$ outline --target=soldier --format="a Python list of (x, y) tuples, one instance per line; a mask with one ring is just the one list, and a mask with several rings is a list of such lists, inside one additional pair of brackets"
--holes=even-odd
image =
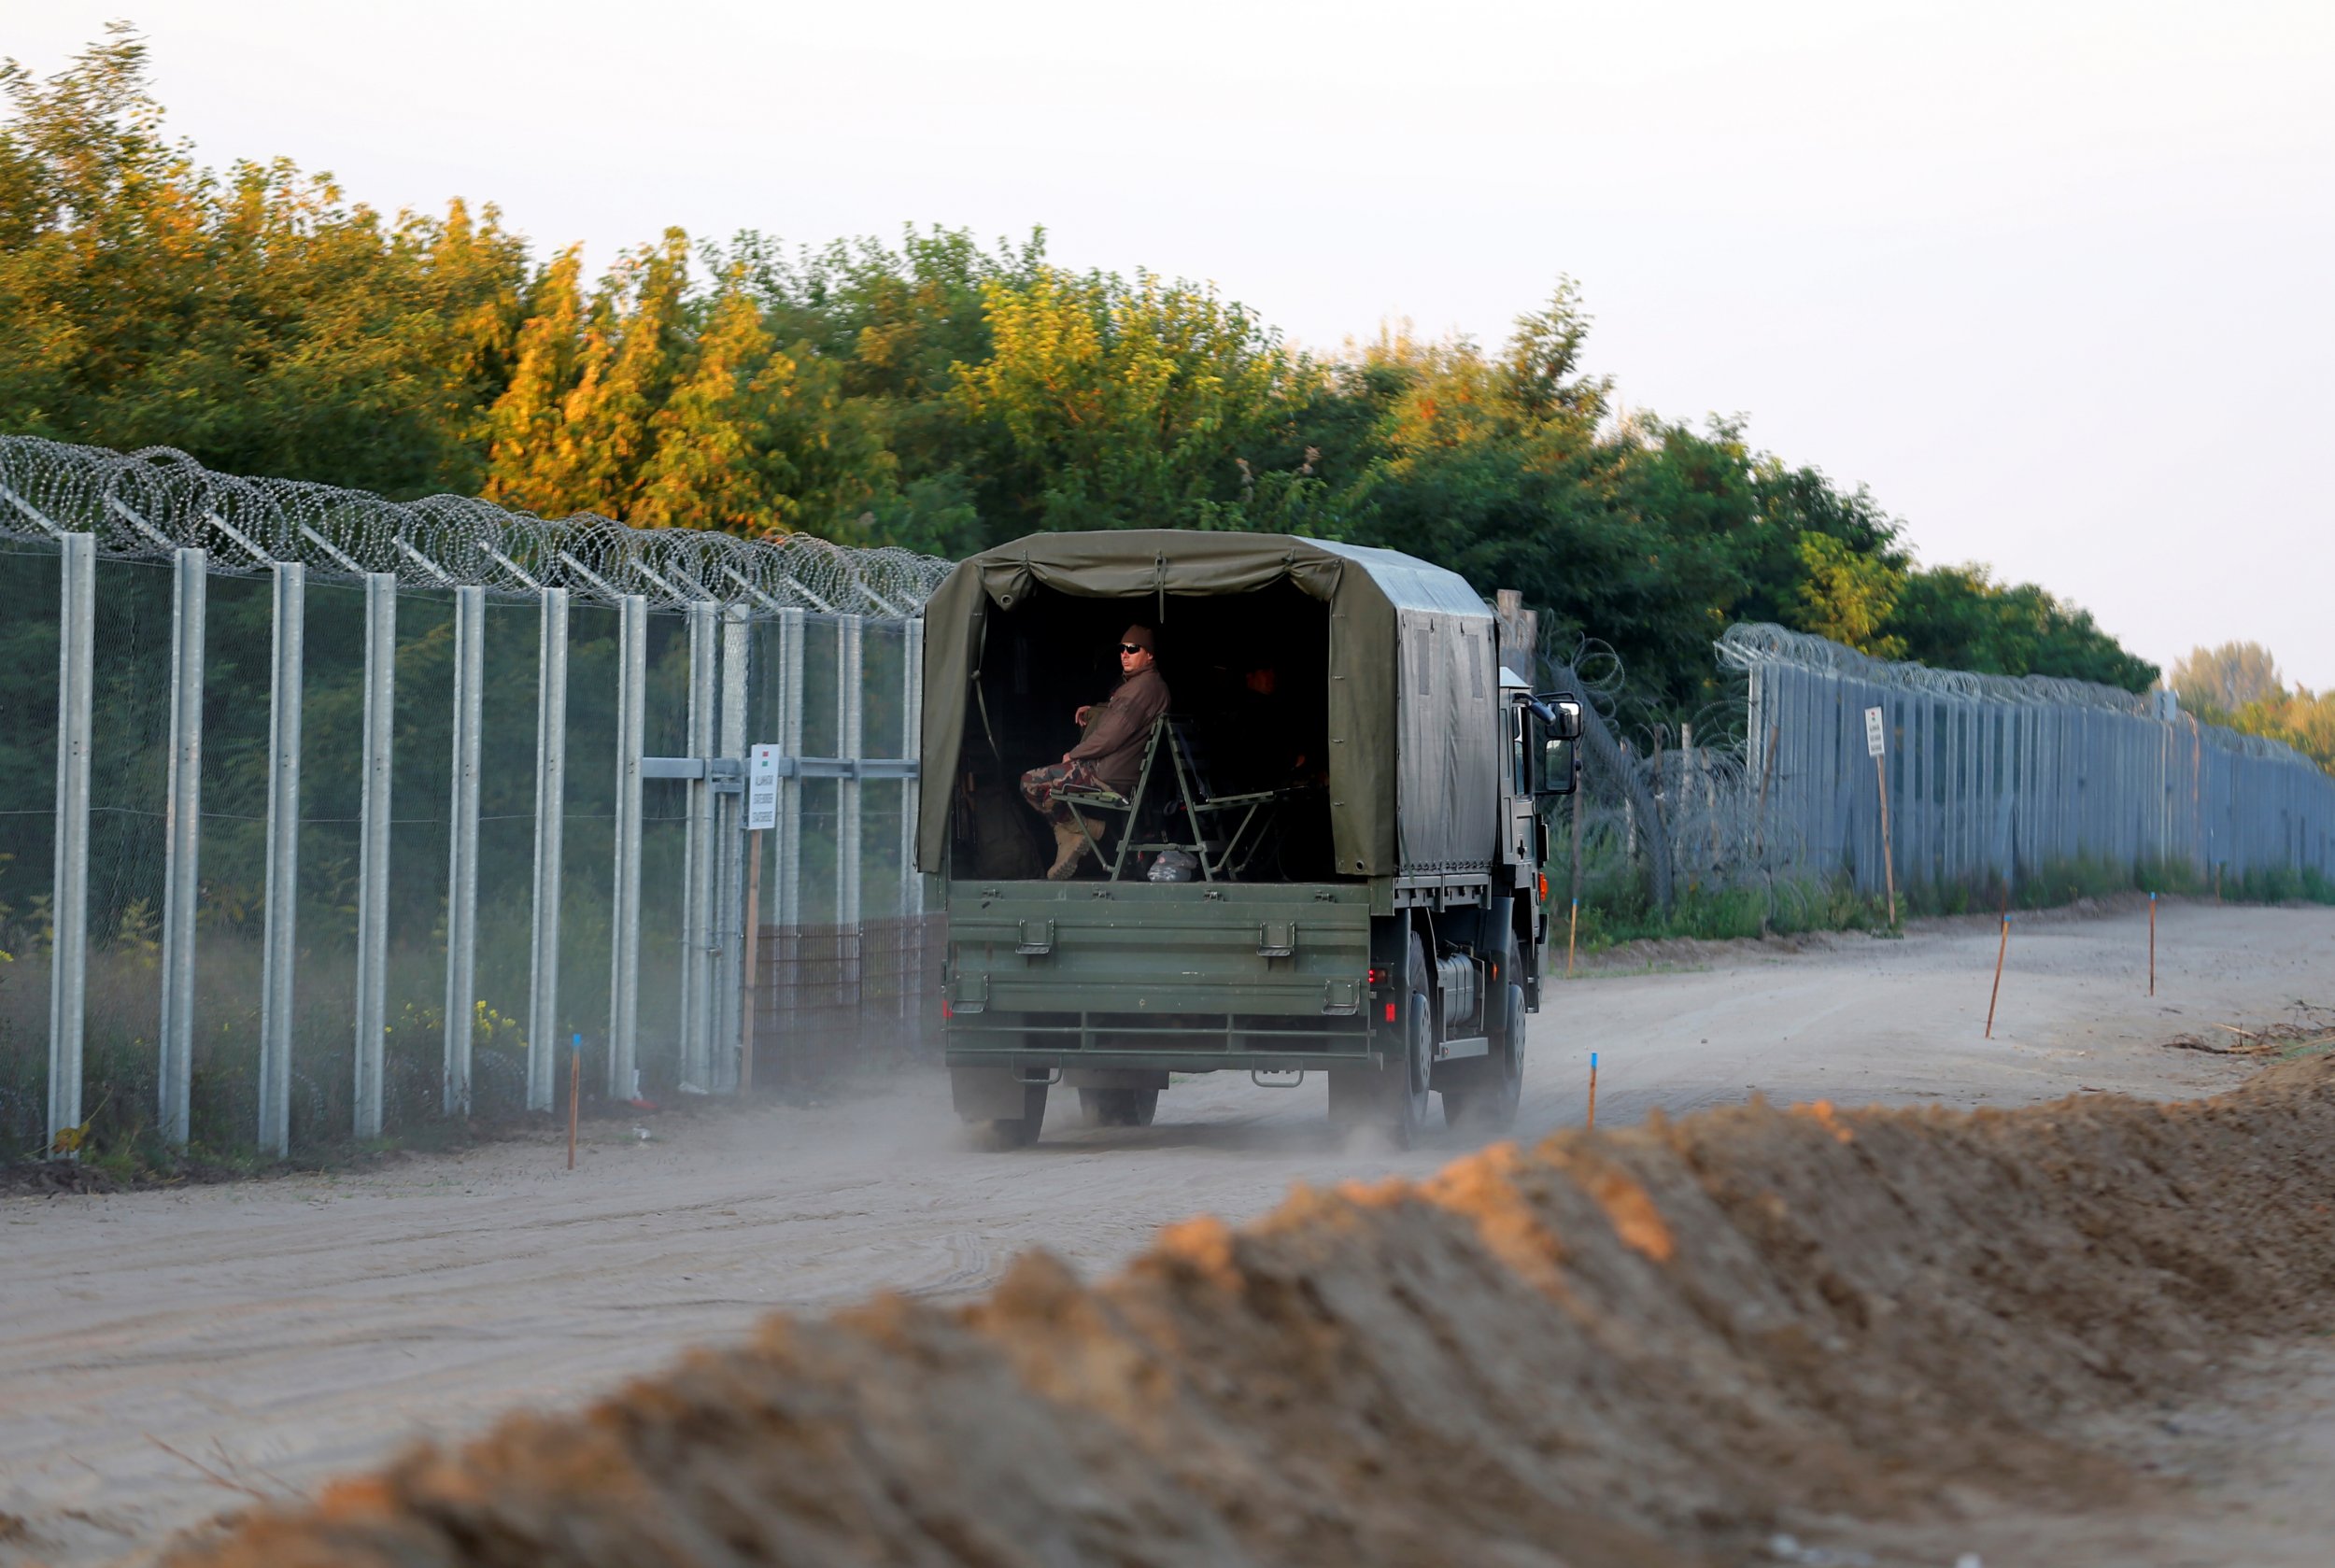
[(1124, 796), (1132, 794), (1151, 728), (1170, 704), (1168, 688), (1156, 670), (1155, 635), (1152, 628), (1139, 624), (1128, 627), (1117, 645), (1123, 679), (1106, 702), (1080, 706), (1073, 721), (1086, 729), (1083, 738), (1056, 763), (1032, 770), (1021, 776), (1022, 797), (1051, 822), (1058, 854), (1047, 875), (1050, 880), (1068, 880), (1075, 874), (1081, 855), (1101, 836), (1102, 823), (1089, 823), (1082, 833), (1077, 816), (1056, 798), (1061, 791), (1106, 788)]

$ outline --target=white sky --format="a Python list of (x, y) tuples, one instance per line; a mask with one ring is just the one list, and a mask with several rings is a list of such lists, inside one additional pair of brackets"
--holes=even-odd
[[(594, 263), (675, 223), (702, 237), (751, 227), (806, 241), (934, 221), (1015, 236), (1042, 222), (1058, 262), (1210, 278), (1303, 343), (1331, 347), (1393, 316), (1495, 342), (1568, 271), (1595, 316), (1591, 368), (1616, 374), (1627, 402), (1677, 417), (1745, 412), (1756, 445), (1873, 489), (1930, 563), (1978, 559), (2073, 599), (2160, 664), (2200, 643), (2259, 640), (2304, 684), (2335, 687), (2335, 479), (2326, 468), (2335, 339), (2335, 4), (1826, 0), (1387, 4), (786, 4), (405, 0), (394, 8), (258, 0), (147, 0), (127, 13), (150, 37), (160, 96), (207, 162), (284, 153), (382, 208), (490, 199), (542, 248), (584, 239)], [(0, 50), (48, 75), (136, 0), (0, 0)]]

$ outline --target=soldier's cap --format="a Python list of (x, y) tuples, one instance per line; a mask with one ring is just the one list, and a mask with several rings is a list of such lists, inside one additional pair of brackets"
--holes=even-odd
[(1127, 628), (1119, 640), (1121, 643), (1133, 645), (1156, 654), (1155, 635), (1152, 628), (1137, 623)]

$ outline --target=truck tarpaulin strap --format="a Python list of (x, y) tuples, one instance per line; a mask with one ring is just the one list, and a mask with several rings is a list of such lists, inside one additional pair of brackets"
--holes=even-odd
[[(926, 605), (923, 766), (926, 777), (955, 777), (986, 616), (1022, 610), (1040, 587), (1076, 598), (1154, 600), (1163, 617), (1169, 596), (1236, 596), (1286, 581), (1330, 609), (1329, 689), (1326, 695), (1332, 833), (1337, 870), (1346, 876), (1468, 870), (1495, 835), (1499, 735), (1495, 619), (1482, 600), (1459, 575), (1398, 552), (1278, 535), (1134, 530), (1037, 534), (991, 549), (960, 563)], [(948, 792), (928, 790), (920, 800), (917, 861), (925, 871), (942, 868), (948, 835)]]

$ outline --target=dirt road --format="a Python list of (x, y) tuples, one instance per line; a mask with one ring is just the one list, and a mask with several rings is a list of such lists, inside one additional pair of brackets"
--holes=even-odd
[[(550, 1146), (514, 1143), (364, 1174), (104, 1197), (0, 1202), (0, 1512), (22, 1520), (0, 1561), (90, 1562), (133, 1554), (253, 1494), (282, 1496), (385, 1455), (413, 1435), (460, 1436), (514, 1404), (572, 1405), (695, 1342), (733, 1338), (771, 1307), (821, 1308), (886, 1289), (941, 1298), (982, 1290), (1019, 1250), (1040, 1243), (1088, 1274), (1118, 1264), (1166, 1222), (1204, 1211), (1239, 1222), (1277, 1203), (1292, 1183), (1433, 1171), (1462, 1148), (1444, 1142), (1406, 1152), (1338, 1146), (1325, 1132), (1320, 1086), (1276, 1092), (1210, 1079), (1177, 1086), (1150, 1130), (1072, 1131), (1064, 1095), (1040, 1148), (1008, 1156), (969, 1151), (953, 1126), (944, 1081), (929, 1073), (825, 1107), (715, 1112), (651, 1142), (602, 1125), (572, 1176)], [(2161, 916), (2158, 997), (2144, 997), (2145, 913), (2017, 920), (1995, 1039), (1980, 1038), (1996, 939), (1992, 921), (1939, 924), (1900, 941), (1827, 938), (1793, 954), (1750, 945), (1670, 955), (1701, 967), (1679, 972), (1604, 973), (1554, 988), (1535, 1025), (1521, 1135), (1579, 1122), (1590, 1051), (1600, 1052), (1600, 1124), (1748, 1099), (2017, 1104), (2091, 1088), (2173, 1097), (2227, 1088), (2245, 1065), (2163, 1044), (2335, 1004), (2335, 911), (2170, 906)]]

